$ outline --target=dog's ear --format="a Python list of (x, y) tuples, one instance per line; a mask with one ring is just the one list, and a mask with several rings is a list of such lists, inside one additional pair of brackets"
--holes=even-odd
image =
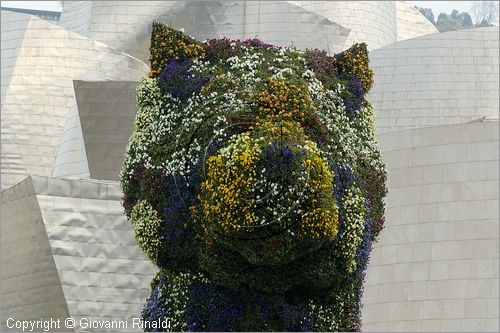
[(334, 56), (334, 62), (337, 72), (341, 79), (348, 81), (354, 77), (357, 77), (361, 82), (363, 87), (364, 93), (367, 93), (370, 89), (373, 83), (373, 78), (374, 74), (372, 69), (369, 68), (369, 62), (367, 45), (364, 43), (357, 43), (348, 49)]
[(159, 76), (170, 60), (196, 60), (205, 57), (205, 49), (202, 43), (178, 30), (171, 28), (162, 22), (154, 21), (152, 26), (152, 30), (150, 52), (150, 77)]

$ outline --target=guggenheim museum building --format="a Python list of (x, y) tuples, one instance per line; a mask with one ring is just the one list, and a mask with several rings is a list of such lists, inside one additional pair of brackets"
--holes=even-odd
[[(149, 40), (152, 20), (161, 20), (199, 40), (224, 37), (239, 39), (258, 37), (275, 45), (325, 49), (334, 54), (357, 42), (367, 42), (376, 79), (369, 97), (375, 110), (378, 142), (389, 171), (385, 229), (373, 251), (366, 279), (362, 328), (367, 331), (499, 331), (499, 27), (478, 28), (441, 33), (410, 4), (403, 1), (225, 1), (198, 2), (184, 1), (64, 1), (61, 15), (44, 15), (40, 12), (1, 8), (1, 297), (2, 329), (7, 329), (5, 319), (80, 318), (131, 320), (139, 315), (146, 298), (155, 269), (134, 242), (132, 227), (122, 211), (119, 175), (136, 111), (135, 90), (141, 77), (148, 71)], [(89, 330), (77, 325), (75, 331)]]

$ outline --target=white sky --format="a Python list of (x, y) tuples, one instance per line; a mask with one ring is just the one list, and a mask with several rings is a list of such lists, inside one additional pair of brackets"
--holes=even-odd
[(61, 11), (62, 7), (60, 1), (1, 1), (1, 7), (5, 7), (22, 8), (34, 9), (54, 11)]
[(460, 13), (461, 12), (465, 11), (470, 13), (471, 8), (474, 1), (407, 1), (416, 6), (426, 8), (432, 8), (436, 20), (439, 14), (443, 12), (449, 14), (453, 9), (457, 9)]
[[(471, 9), (473, 5), (474, 1), (407, 1), (416, 6), (426, 8), (432, 8), (434, 15), (436, 21), (440, 13), (445, 13), (449, 14), (453, 9), (457, 9), (460, 12), (469, 12), (469, 13), (474, 21)], [(498, 26), (499, 22), (499, 16), (497, 12), (497, 17), (493, 24)]]

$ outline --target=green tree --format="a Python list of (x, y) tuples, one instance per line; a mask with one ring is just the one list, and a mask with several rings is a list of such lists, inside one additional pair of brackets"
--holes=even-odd
[(458, 30), (463, 29), (463, 27), (462, 23), (458, 18), (458, 11), (455, 10), (454, 9), (450, 15), (443, 13), (439, 14), (438, 18), (435, 25), (436, 27), (440, 32), (444, 32)]
[(431, 8), (424, 8), (416, 6), (415, 8), (423, 15), (432, 23), (435, 25), (434, 16), (433, 12)]
[(441, 32), (451, 31), (464, 29), (469, 28), (476, 26), (490, 26), (489, 20), (494, 20), (495, 16), (492, 12), (491, 5), (478, 7), (477, 11), (487, 12), (484, 14), (476, 14), (482, 17), (487, 17), (474, 26), (471, 15), (467, 12), (460, 12), (456, 9), (452, 10), (450, 14), (444, 13), (440, 13), (436, 21), (434, 15), (434, 14), (431, 8), (414, 7), (423, 15)]
[(471, 18), (470, 14), (466, 12), (463, 12), (459, 14), (459, 20), (461, 21), (464, 28), (471, 27), (473, 26), (472, 18)]

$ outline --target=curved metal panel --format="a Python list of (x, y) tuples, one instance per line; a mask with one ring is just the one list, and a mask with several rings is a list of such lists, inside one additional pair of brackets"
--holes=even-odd
[[(131, 323), (132, 318), (138, 316), (149, 293), (149, 283), (156, 269), (135, 243), (131, 224), (124, 215), (121, 203), (122, 193), (118, 183), (90, 180), (77, 180), (43, 177), (33, 177), (34, 186), (56, 266), (60, 274), (60, 278), (68, 308), (69, 315), (78, 320), (83, 317), (99, 320), (129, 320), (127, 330), (133, 330)], [(74, 330), (82, 330), (77, 326)]]
[(89, 37), (90, 32), (91, 18), (92, 18), (91, 14), (94, 1), (63, 1), (63, 10), (60, 17), (58, 24), (62, 27), (78, 33), (84, 36)]
[(435, 26), (425, 17), (411, 4), (404, 1), (395, 1), (396, 5), (397, 23), (397, 40), (399, 41), (435, 33), (439, 32)]
[(9, 189), (1, 192), (1, 250), (0, 254), (1, 268), (2, 301), (1, 305), (2, 317), (2, 331), (9, 330), (5, 319), (12, 318), (19, 320), (37, 318), (51, 318), (63, 321), (69, 314), (62, 288), (59, 274), (53, 258), (51, 249), (38, 201), (31, 177), (27, 178)]
[(3, 107), (7, 90), (10, 84), (10, 80), (14, 69), (19, 51), (20, 50), (26, 27), (30, 19), (30, 15), (17, 14), (9, 11), (1, 10), (1, 54), (0, 58), (1, 64), (1, 93), (0, 100)]
[[(135, 243), (131, 225), (124, 215), (121, 205), (122, 194), (118, 183), (88, 180), (78, 180), (33, 176), (2, 192), (1, 251), (2, 267), (7, 269), (2, 269), (2, 314), (19, 320), (44, 318), (65, 319), (70, 316), (76, 320), (75, 330), (102, 330), (102, 328), (83, 328), (78, 326), (79, 319), (84, 318), (100, 321), (119, 321), (128, 320), (127, 330), (133, 330), (132, 318), (138, 316), (149, 293), (149, 283), (156, 269)], [(61, 330), (67, 331), (62, 323)]]
[(90, 174), (81, 125), (76, 97), (72, 104), (70, 112), (66, 121), (60, 143), (57, 148), (57, 152), (52, 173), (52, 177), (69, 177), (90, 178)]
[[(318, 12), (313, 12), (300, 6), (283, 1), (187, 1), (168, 2), (156, 1), (133, 2), (115, 1), (99, 1), (92, 4), (89, 36), (105, 43), (117, 49), (122, 50), (144, 61), (148, 60), (151, 23), (154, 19), (162, 20), (200, 40), (227, 37), (235, 39), (243, 39), (257, 37), (274, 44), (282, 46), (294, 46), (300, 49), (313, 48), (325, 49), (335, 52), (342, 50), (349, 33), (348, 29)], [(66, 11), (68, 16), (82, 6), (72, 5), (63, 9), (63, 19)], [(68, 22), (63, 25), (69, 29), (81, 30), (74, 22)]]
[[(109, 47), (35, 17), (31, 16), (25, 30), (23, 39), (11, 77), (9, 86), (2, 109), (2, 130), (1, 134), (2, 154), (2, 189), (7, 188), (24, 178), (27, 174), (42, 175), (52, 175), (57, 149), (62, 136), (65, 123), (75, 99), (73, 80), (119, 80), (138, 81), (148, 68), (144, 63)], [(10, 15), (24, 15), (15, 13)]]
[(498, 27), (463, 30), (429, 35), (400, 42), (372, 51), (370, 56), (375, 75), (375, 82), (369, 97), (376, 111), (377, 132), (382, 133), (420, 127), (462, 123), (484, 117), (498, 118), (499, 102), (499, 86)]
[(318, 14), (351, 30), (351, 31), (343, 47), (345, 49), (349, 47), (356, 42), (365, 42), (370, 50), (384, 46), (397, 41), (397, 32), (396, 9), (394, 1), (289, 1), (291, 3)]

